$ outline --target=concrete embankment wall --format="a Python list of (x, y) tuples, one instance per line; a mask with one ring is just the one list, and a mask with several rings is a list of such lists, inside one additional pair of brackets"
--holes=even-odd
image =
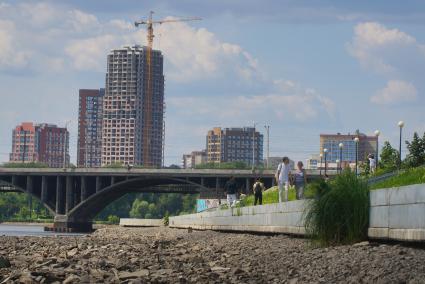
[(194, 214), (170, 217), (169, 222), (169, 227), (180, 228), (190, 228), (204, 230), (244, 231), (253, 232), (268, 232), (301, 235), (305, 235), (304, 220), (304, 209), (308, 201), (303, 200), (277, 204), (270, 204), (259, 206), (252, 206), (240, 208), (236, 208), (221, 210), (211, 211)]
[(126, 218), (121, 218), (120, 221), (120, 226), (127, 227), (156, 227), (163, 226), (163, 220), (161, 219), (146, 219)]
[(370, 214), (370, 221), (368, 233), (370, 238), (395, 240), (404, 241), (425, 241), (425, 184), (414, 185), (388, 189), (373, 190), (370, 194), (371, 205)]
[[(174, 217), (170, 217), (169, 226), (177, 228), (190, 228), (204, 230), (247, 231), (252, 232), (272, 232), (301, 235), (305, 235), (304, 220), (304, 209), (309, 200), (303, 200), (277, 204), (272, 204), (212, 211)], [(370, 238), (405, 241), (425, 241), (425, 184), (389, 189), (373, 190), (370, 194), (371, 207), (368, 234)]]

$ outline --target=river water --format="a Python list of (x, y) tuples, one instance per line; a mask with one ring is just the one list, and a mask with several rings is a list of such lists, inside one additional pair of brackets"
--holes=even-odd
[(9, 224), (0, 224), (0, 236), (81, 236), (86, 234), (66, 233), (61, 233), (46, 231), (44, 231), (44, 225), (29, 225)]

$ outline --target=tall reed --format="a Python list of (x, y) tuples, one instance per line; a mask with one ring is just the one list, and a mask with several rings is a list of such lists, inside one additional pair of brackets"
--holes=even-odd
[(369, 189), (367, 183), (357, 177), (351, 171), (347, 170), (328, 183), (323, 182), (316, 184), (317, 190), (316, 198), (311, 201), (306, 209), (306, 230), (309, 236), (321, 245), (347, 244), (357, 242), (363, 240), (367, 237), (367, 232), (369, 217)]

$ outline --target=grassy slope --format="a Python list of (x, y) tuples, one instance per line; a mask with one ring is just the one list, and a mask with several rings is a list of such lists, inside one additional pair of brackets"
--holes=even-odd
[(388, 188), (397, 187), (415, 184), (425, 183), (425, 169), (424, 167), (421, 167), (417, 168), (409, 169), (389, 179), (375, 184), (371, 186), (371, 189), (375, 189)]
[[(277, 186), (270, 188), (263, 192), (263, 204), (267, 204), (276, 203), (279, 201), (278, 194), (278, 190)], [(248, 195), (244, 201), (244, 206), (249, 206), (254, 205), (254, 195)], [(291, 187), (289, 191), (288, 196), (289, 201), (296, 200), (295, 188)], [(312, 192), (308, 187), (305, 193), (305, 197), (307, 198), (312, 197), (313, 193)]]

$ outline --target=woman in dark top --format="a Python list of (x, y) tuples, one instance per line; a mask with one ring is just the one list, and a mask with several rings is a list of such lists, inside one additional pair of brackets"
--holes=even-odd
[(303, 199), (304, 195), (304, 190), (307, 183), (307, 178), (305, 170), (303, 167), (303, 164), (300, 160), (297, 164), (297, 169), (294, 174), (294, 182), (296, 190), (296, 197), (299, 201), (299, 199)]

